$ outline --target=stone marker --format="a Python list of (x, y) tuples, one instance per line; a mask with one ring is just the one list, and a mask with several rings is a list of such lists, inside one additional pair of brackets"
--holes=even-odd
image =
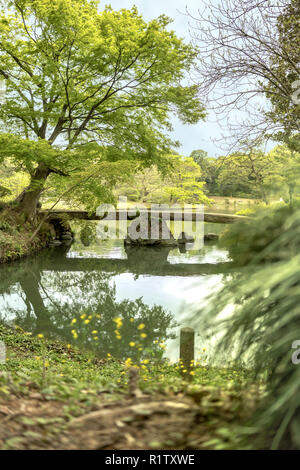
[(192, 379), (192, 375), (190, 373), (194, 368), (194, 342), (195, 332), (192, 328), (186, 327), (180, 330), (180, 357), (182, 368), (181, 366), (181, 371), (182, 375), (185, 379), (189, 381)]

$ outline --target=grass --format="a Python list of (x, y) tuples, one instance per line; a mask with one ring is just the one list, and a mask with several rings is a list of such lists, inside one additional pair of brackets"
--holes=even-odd
[[(51, 393), (54, 399), (68, 399), (73, 397), (77, 400), (89, 399), (103, 387), (110, 392), (117, 390), (124, 392), (128, 391), (128, 372), (131, 361), (120, 362), (111, 357), (99, 358), (89, 351), (82, 351), (73, 346), (56, 341), (51, 341), (43, 338), (33, 337), (18, 327), (12, 328), (0, 324), (0, 338), (5, 344), (7, 348), (7, 356), (5, 364), (0, 365), (2, 373), (1, 377), (2, 387), (7, 385), (7, 374), (9, 374), (15, 389), (25, 395), (29, 392), (25, 385), (29, 382), (42, 393)], [(133, 365), (140, 368), (140, 380), (139, 385), (142, 390), (149, 392), (168, 390), (178, 391), (182, 389), (183, 381), (180, 371), (182, 367), (179, 363), (172, 364), (164, 360), (160, 363), (143, 360), (139, 366)], [(219, 368), (204, 366), (195, 366), (192, 385), (208, 385), (226, 389), (231, 386), (241, 386), (253, 378), (251, 371), (241, 368)], [(88, 389), (88, 393), (80, 393), (81, 389)]]
[[(0, 365), (0, 425), (1, 423), (1, 410), (11, 406), (14, 410), (30, 408), (28, 413), (15, 411), (16, 417), (9, 417), (11, 429), (7, 428), (4, 435), (0, 435), (0, 445), (4, 448), (15, 449), (24, 448), (49, 448), (51, 442), (65, 432), (67, 424), (78, 417), (86, 415), (104, 406), (116, 407), (127, 404), (132, 388), (130, 376), (132, 369), (131, 361), (122, 362), (111, 357), (100, 358), (88, 351), (82, 351), (72, 346), (60, 342), (32, 336), (17, 327), (10, 327), (0, 324), (0, 340), (5, 343), (7, 350), (6, 362)], [(215, 368), (198, 365), (194, 369), (193, 381), (189, 382), (181, 377), (181, 364), (171, 364), (163, 360), (159, 362), (144, 361), (133, 366), (139, 373), (136, 386), (139, 394), (147, 397), (143, 414), (148, 415), (152, 413), (148, 408), (148, 403), (163, 399), (176, 404), (188, 399), (202, 407), (201, 413), (206, 417), (205, 428), (207, 433), (207, 442), (212, 441), (211, 447), (221, 448), (229, 437), (218, 436), (219, 430), (238, 422), (250, 411), (249, 403), (257, 398), (257, 388), (252, 373), (242, 368)], [(47, 404), (47, 412), (33, 411), (36, 398)], [(49, 443), (43, 441), (41, 427), (48, 425)], [(128, 426), (133, 426), (126, 410)], [(157, 431), (152, 430), (154, 442)], [(144, 426), (150, 426), (150, 421), (145, 421)], [(168, 425), (165, 433), (167, 436), (170, 430)], [(14, 438), (19, 432), (21, 440)], [(158, 425), (162, 433), (163, 424)], [(232, 438), (238, 434), (232, 431)], [(165, 406), (162, 401), (161, 410)], [(193, 411), (196, 417), (198, 412)], [(190, 444), (185, 443), (188, 449)], [(73, 442), (71, 437), (68, 442)]]

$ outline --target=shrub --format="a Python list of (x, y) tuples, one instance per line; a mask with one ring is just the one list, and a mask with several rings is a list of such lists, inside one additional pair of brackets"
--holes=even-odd
[[(237, 224), (228, 231), (225, 239), (237, 263), (240, 252), (242, 268), (240, 273), (234, 275), (226, 283), (222, 292), (215, 297), (205, 312), (201, 312), (201, 317), (206, 328), (210, 328), (214, 333), (223, 331), (218, 352), (228, 356), (236, 348), (235, 354), (242, 360), (254, 362), (256, 372), (259, 378), (267, 374), (267, 393), (263, 406), (259, 408), (249, 428), (245, 430), (249, 441), (249, 432), (256, 447), (264, 447), (290, 449), (300, 449), (300, 365), (292, 364), (292, 356), (295, 351), (291, 348), (294, 341), (300, 340), (300, 257), (299, 253), (300, 235), (300, 208), (281, 207), (275, 210), (259, 212), (255, 219), (244, 224)], [(232, 306), (230, 315), (220, 320), (220, 315), (228, 306)], [(238, 246), (234, 247), (234, 238)]]

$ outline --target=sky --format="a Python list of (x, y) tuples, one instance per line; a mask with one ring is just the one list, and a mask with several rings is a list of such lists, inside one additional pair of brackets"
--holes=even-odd
[[(187, 7), (190, 13), (197, 15), (198, 6), (201, 6), (201, 0), (109, 0), (107, 1), (103, 0), (100, 6), (109, 5), (116, 10), (123, 8), (130, 8), (135, 5), (146, 20), (150, 20), (164, 13), (175, 21), (170, 26), (171, 29), (175, 30), (178, 36), (183, 38), (189, 43), (191, 39), (190, 34), (190, 20), (185, 13)], [(223, 131), (214, 116), (210, 114), (205, 122), (201, 121), (195, 125), (184, 125), (175, 117), (172, 122), (174, 130), (171, 137), (181, 142), (181, 146), (178, 150), (182, 155), (189, 156), (192, 151), (196, 149), (203, 149), (212, 157), (218, 156), (224, 153), (224, 149), (220, 148), (214, 141), (214, 139), (221, 139)]]

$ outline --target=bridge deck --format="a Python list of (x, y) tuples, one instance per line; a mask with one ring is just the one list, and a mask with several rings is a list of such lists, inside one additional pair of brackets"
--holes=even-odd
[[(203, 216), (204, 222), (229, 224), (235, 222), (250, 219), (248, 217), (230, 214), (224, 214), (204, 212), (204, 213), (188, 211), (182, 215), (181, 211), (174, 211), (170, 212), (170, 213), (163, 211), (152, 212), (157, 215), (162, 214), (167, 221), (180, 220), (180, 214), (184, 221), (197, 221), (202, 220), (202, 214)], [(132, 220), (138, 217), (139, 214), (132, 210), (126, 211), (118, 210), (106, 213), (100, 216), (95, 213), (90, 213), (86, 211), (68, 210), (56, 210), (49, 213), (49, 218), (58, 217), (66, 217), (71, 220), (75, 219), (86, 220)], [(49, 211), (45, 210), (38, 212), (42, 215), (47, 215)], [(146, 212), (142, 210), (139, 213)]]

